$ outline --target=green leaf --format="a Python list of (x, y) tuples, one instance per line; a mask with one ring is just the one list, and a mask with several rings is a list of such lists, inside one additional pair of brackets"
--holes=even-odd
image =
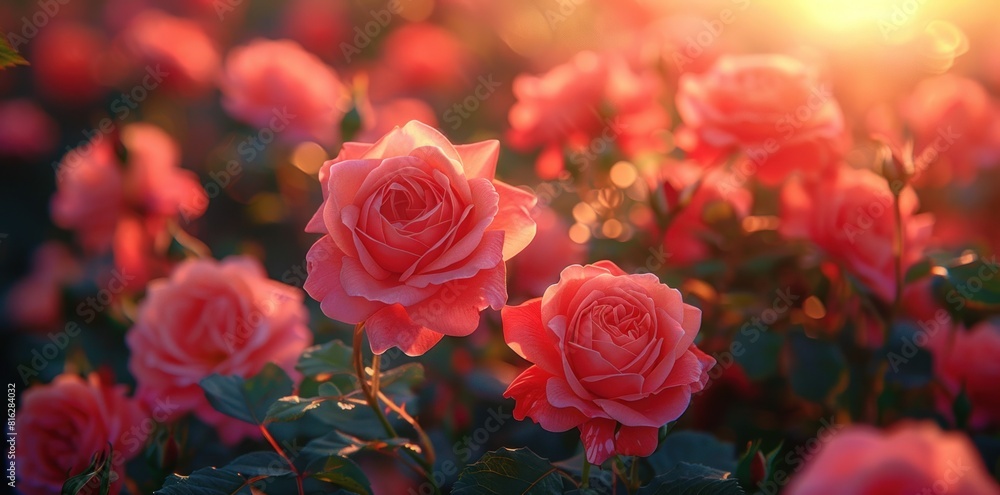
[(357, 389), (359, 386), (352, 363), (352, 348), (338, 340), (333, 341), (306, 349), (300, 357), (296, 367), (306, 378), (312, 378), (325, 383), (332, 383), (345, 394)]
[(912, 265), (907, 270), (904, 279), (905, 284), (909, 284), (917, 281), (931, 274), (934, 264), (932, 260), (926, 258)]
[(744, 495), (745, 493), (735, 478), (731, 478), (727, 472), (714, 469), (699, 464), (681, 463), (668, 473), (656, 477), (647, 485), (637, 490), (636, 495)]
[(0, 68), (10, 68), (19, 65), (31, 65), (22, 56), (18, 54), (16, 50), (10, 46), (6, 39), (0, 38)]
[[(76, 495), (82, 490), (92, 483), (95, 479), (99, 481), (100, 488), (98, 492), (101, 495), (107, 495), (110, 490), (110, 484), (112, 480), (116, 475), (110, 462), (113, 456), (113, 450), (109, 445), (109, 450), (105, 452), (101, 452), (92, 456), (90, 464), (80, 473), (67, 479), (64, 483), (61, 490), (62, 495)], [(92, 489), (88, 488), (84, 493), (92, 493)]]
[(418, 385), (424, 381), (424, 370), (422, 365), (418, 363), (407, 363), (389, 370), (382, 372), (380, 379), (380, 385), (383, 389), (388, 388), (397, 383), (408, 388)]
[(279, 399), (271, 404), (266, 413), (264, 423), (279, 422), (288, 422), (297, 420), (303, 417), (308, 411), (316, 409), (320, 406), (322, 402), (329, 400), (327, 397), (311, 398), (304, 398), (297, 396), (287, 396)]
[(309, 465), (306, 470), (307, 475), (315, 479), (331, 483), (361, 495), (368, 495), (372, 494), (369, 480), (359, 466), (348, 458), (339, 456), (331, 456), (324, 459), (318, 459)]
[(811, 338), (801, 331), (794, 331), (788, 334), (788, 342), (791, 348), (790, 357), (789, 378), (792, 390), (801, 397), (814, 402), (823, 402), (830, 398), (838, 388), (845, 376), (847, 369), (846, 361), (838, 346), (834, 342)]
[(324, 344), (310, 347), (303, 352), (296, 365), (296, 369), (306, 376), (313, 377), (324, 374), (345, 373), (354, 373), (352, 365), (352, 348), (346, 345), (341, 340), (334, 340)]
[(259, 373), (248, 380), (237, 376), (225, 376), (214, 374), (202, 380), (200, 384), (208, 400), (215, 409), (229, 416), (257, 425), (263, 424), (271, 405), (283, 397), (292, 395), (293, 389), (292, 381), (282, 369), (272, 363), (268, 363)]
[(995, 313), (1000, 312), (1000, 277), (998, 273), (1000, 266), (995, 257), (988, 260), (980, 258), (970, 262), (948, 268), (945, 275), (936, 275), (933, 284), (936, 294), (943, 300), (942, 305), (950, 310), (956, 317), (962, 317), (962, 312), (967, 310), (989, 313)]
[(647, 459), (655, 474), (659, 475), (667, 473), (682, 463), (695, 463), (730, 472), (736, 468), (736, 448), (730, 443), (720, 441), (710, 434), (687, 430), (681, 430), (669, 434), (655, 453)]
[(223, 469), (211, 467), (197, 470), (188, 476), (171, 475), (160, 490), (155, 491), (153, 495), (252, 495), (251, 485), (264, 481), (268, 477), (260, 476), (245, 477), (234, 472)]
[(488, 494), (501, 495), (543, 495), (558, 494), (575, 487), (565, 475), (547, 460), (539, 457), (528, 449), (502, 449), (488, 453), (477, 462), (469, 466), (461, 473), (452, 490), (452, 495)]

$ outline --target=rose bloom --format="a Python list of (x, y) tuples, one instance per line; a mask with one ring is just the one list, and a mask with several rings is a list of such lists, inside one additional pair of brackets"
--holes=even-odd
[(358, 142), (373, 142), (390, 132), (396, 127), (401, 126), (412, 120), (416, 120), (437, 128), (437, 117), (434, 109), (422, 100), (407, 98), (398, 98), (386, 101), (372, 102), (366, 102), (358, 107), (362, 118), (362, 128), (355, 138)]
[(232, 49), (226, 58), (221, 83), (223, 108), (235, 119), (262, 129), (269, 128), (283, 139), (290, 141), (314, 140), (326, 146), (336, 142), (339, 123), (350, 104), (350, 95), (334, 70), (294, 41), (256, 39), (245, 45)]
[(0, 104), (0, 155), (12, 156), (28, 160), (41, 158), (54, 150), (59, 133), (58, 125), (49, 115), (34, 102), (28, 99), (7, 100)]
[(234, 375), (246, 378), (255, 375), (270, 361), (292, 374), (299, 355), (313, 340), (307, 325), (308, 314), (303, 304), (303, 294), (296, 288), (268, 279), (260, 263), (248, 257), (233, 256), (219, 262), (212, 260), (189, 260), (179, 264), (169, 278), (150, 282), (145, 300), (140, 304), (134, 326), (127, 332), (126, 341), (130, 350), (129, 368), (138, 382), (137, 397), (148, 405), (165, 398), (178, 405), (171, 418), (192, 411), (202, 420), (216, 427), (223, 441), (232, 444), (256, 431), (256, 427), (225, 416), (212, 408), (199, 385), (201, 380), (213, 374)]
[(175, 141), (162, 130), (149, 124), (139, 123), (126, 126), (121, 131), (120, 139), (127, 151), (127, 163), (119, 163), (111, 137), (100, 134), (87, 144), (70, 151), (62, 160), (57, 171), (57, 189), (51, 203), (53, 221), (60, 227), (75, 231), (82, 245), (88, 250), (102, 252), (111, 246), (118, 219), (130, 211), (141, 216), (153, 226), (161, 229), (167, 220), (183, 216), (189, 220), (199, 217), (204, 212), (206, 197), (194, 173), (180, 168), (180, 151)]
[(29, 275), (12, 286), (6, 297), (5, 306), (9, 318), (15, 325), (36, 329), (50, 329), (58, 325), (62, 320), (63, 301), (62, 290), (65, 285), (78, 281), (82, 274), (81, 267), (68, 248), (58, 242), (50, 241), (39, 246), (34, 252)]
[(481, 309), (502, 307), (507, 299), (504, 262), (525, 248), (536, 232), (530, 211), (536, 201), (533, 195), (494, 179), (499, 147), (497, 140), (454, 146), (441, 133), (419, 122), (414, 121), (395, 129), (374, 144), (345, 143), (338, 157), (324, 164), (319, 174), (325, 200), (307, 226), (305, 231), (324, 235), (308, 252), (306, 291), (319, 302), (328, 317), (351, 324), (365, 322), (372, 350), (379, 355), (394, 346), (411, 356), (422, 355), (444, 336), (467, 336), (478, 327)]
[[(371, 93), (374, 98), (383, 100), (402, 95), (434, 95), (454, 93), (465, 93), (472, 90), (465, 82), (470, 79), (471, 58), (463, 41), (448, 30), (430, 23), (408, 23), (394, 30), (387, 35), (381, 49), (381, 56), (372, 68)], [(342, 54), (349, 63), (355, 53), (345, 47)], [(347, 46), (355, 46), (349, 42)]]
[(548, 288), (543, 296), (502, 310), (504, 338), (516, 353), (534, 364), (512, 382), (503, 396), (515, 399), (514, 417), (521, 421), (527, 416), (547, 430), (557, 432), (579, 427), (589, 463), (600, 464), (614, 454), (648, 456), (657, 448), (659, 427), (678, 418), (688, 407), (692, 393), (702, 390), (716, 361), (693, 345), (701, 323), (701, 310), (683, 302), (679, 291), (662, 284), (654, 274), (628, 275), (612, 262), (602, 261), (592, 265), (572, 265), (563, 270), (558, 283)]
[[(781, 196), (781, 222), (780, 233), (786, 237), (808, 239), (856, 277), (876, 296), (889, 304), (895, 299), (896, 283), (894, 248), (896, 229), (893, 210), (893, 197), (886, 179), (868, 170), (854, 169), (844, 166), (835, 176), (815, 181), (793, 181), (784, 186)], [(932, 228), (933, 220), (931, 214), (916, 214), (919, 207), (917, 195), (907, 186), (901, 192), (899, 201), (904, 234), (903, 273), (920, 259)]]
[(733, 152), (741, 152), (750, 163), (741, 164), (764, 184), (777, 185), (794, 171), (815, 174), (837, 166), (844, 147), (846, 137), (842, 112), (827, 87), (822, 84), (813, 70), (796, 59), (779, 55), (721, 56), (709, 71), (699, 74), (687, 73), (680, 78), (676, 101), (678, 111), (684, 123), (677, 135), (677, 144), (687, 152), (691, 158), (704, 163), (717, 163)]
[(916, 177), (923, 184), (947, 185), (955, 181), (967, 184), (974, 180), (979, 169), (995, 165), (1000, 158), (1000, 108), (978, 81), (954, 75), (944, 75), (921, 81), (901, 105), (900, 114), (906, 126), (913, 134)]
[(197, 93), (208, 88), (214, 83), (220, 64), (220, 57), (213, 41), (198, 23), (184, 18), (175, 17), (158, 10), (146, 10), (132, 19), (120, 37), (119, 42), (138, 71), (144, 75), (146, 69), (142, 66), (161, 66), (162, 71), (168, 74), (164, 80), (164, 84), (183, 93)]
[(294, 0), (286, 3), (280, 24), (282, 36), (297, 41), (306, 49), (326, 60), (337, 60), (343, 57), (341, 43), (351, 44), (356, 33), (351, 18), (351, 4), (346, 2), (330, 2), (326, 0)]
[(906, 422), (895, 426), (884, 432), (871, 427), (858, 425), (832, 432), (828, 440), (815, 455), (808, 458), (804, 467), (792, 479), (786, 491), (787, 495), (906, 495), (927, 493), (961, 495), (994, 495), (1000, 492), (1000, 486), (990, 477), (978, 452), (970, 441), (962, 433), (942, 431), (932, 422)]
[[(520, 151), (542, 150), (536, 163), (536, 171), (542, 179), (554, 179), (564, 170), (563, 152), (568, 150), (571, 162), (580, 167), (612, 144), (630, 156), (664, 147), (656, 133), (669, 127), (670, 117), (658, 100), (661, 91), (659, 79), (651, 73), (634, 71), (619, 55), (581, 52), (568, 62), (558, 66), (541, 76), (521, 75), (514, 80), (513, 89), (517, 102), (509, 111), (510, 128), (508, 136), (511, 146)], [(601, 112), (605, 107), (611, 108), (608, 116)]]
[(996, 358), (1000, 349), (1000, 328), (995, 321), (983, 321), (968, 330), (958, 326), (952, 328), (946, 327), (931, 339), (929, 347), (934, 356), (934, 364), (935, 374), (943, 387), (939, 395), (938, 408), (948, 416), (952, 416), (952, 403), (963, 388), (973, 408), (968, 423), (977, 428), (1000, 424), (1000, 397), (997, 393), (997, 384), (1000, 379), (1000, 363)]
[(106, 53), (108, 43), (100, 31), (91, 28), (84, 24), (71, 21), (55, 21), (38, 31), (38, 38), (32, 39), (29, 46), (31, 69), (37, 91), (47, 98), (59, 104), (83, 105), (95, 102), (102, 96), (104, 90), (98, 81), (100, 54)]
[[(718, 234), (711, 228), (710, 222), (731, 216), (740, 220), (750, 214), (753, 199), (751, 193), (733, 173), (720, 169), (709, 170), (690, 162), (666, 163), (652, 178), (652, 184), (663, 203), (666, 212), (676, 208), (681, 195), (690, 187), (697, 187), (687, 204), (678, 211), (664, 234), (663, 242), (666, 264), (684, 265), (707, 259), (712, 253), (711, 248), (713, 241), (718, 245)], [(700, 185), (694, 186), (700, 180)]]
[[(118, 494), (124, 486), (124, 463), (141, 452), (146, 433), (140, 425), (147, 417), (138, 403), (126, 397), (126, 388), (120, 385), (112, 386), (102, 383), (97, 374), (92, 374), (86, 379), (68, 373), (57, 376), (50, 384), (32, 386), (24, 392), (20, 409), (17, 414), (19, 438), (27, 439), (17, 451), (18, 490), (26, 495), (52, 495), (61, 493), (62, 484), (70, 477), (81, 473), (89, 466), (94, 455), (100, 453), (108, 453), (109, 444), (114, 448), (109, 462), (114, 470), (110, 493)], [(86, 486), (97, 494), (98, 483), (93, 482)]]
[(584, 264), (587, 257), (587, 246), (572, 241), (569, 236), (569, 224), (550, 207), (538, 205), (532, 211), (532, 216), (537, 226), (537, 234), (530, 244), (515, 258), (507, 264), (511, 275), (510, 289), (520, 296), (535, 297), (542, 295), (549, 286), (558, 281), (560, 272), (568, 264)]

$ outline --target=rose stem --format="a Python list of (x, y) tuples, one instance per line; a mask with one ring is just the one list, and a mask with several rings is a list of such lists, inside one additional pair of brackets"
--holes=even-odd
[(582, 477), (580, 488), (588, 488), (589, 486), (590, 471), (591, 465), (585, 454), (583, 460), (582, 474), (581, 479)]
[[(377, 386), (380, 373), (380, 356), (376, 354), (373, 359), (372, 372), (373, 377), (371, 385), (366, 376), (362, 351), (364, 331), (364, 321), (356, 324), (353, 340), (352, 358), (358, 380), (369, 407), (375, 412), (387, 435), (391, 438), (399, 438), (399, 436), (386, 417), (379, 404)], [(409, 448), (403, 447), (403, 451), (412, 459), (424, 468), (427, 479), (434, 489), (434, 493), (441, 493), (433, 478), (433, 464)]]

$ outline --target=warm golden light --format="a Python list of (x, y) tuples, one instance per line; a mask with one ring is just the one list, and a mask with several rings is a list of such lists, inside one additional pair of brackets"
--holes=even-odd
[(622, 189), (625, 189), (631, 186), (636, 180), (638, 176), (638, 172), (634, 165), (625, 161), (619, 161), (611, 168), (610, 175), (610, 179), (614, 185)]
[(585, 244), (591, 239), (591, 233), (589, 228), (587, 225), (576, 223), (570, 228), (569, 233), (570, 239), (574, 242), (580, 244)]
[(616, 238), (622, 234), (623, 230), (622, 224), (619, 220), (615, 219), (609, 219), (603, 224), (602, 229), (602, 233), (605, 237), (610, 238)]
[(573, 216), (576, 221), (583, 224), (590, 224), (596, 222), (597, 218), (597, 214), (591, 205), (584, 202), (580, 202), (575, 205), (573, 209)]
[(326, 151), (318, 144), (313, 142), (304, 142), (296, 147), (291, 154), (290, 160), (293, 165), (305, 173), (311, 175), (316, 174), (322, 165), (328, 158)]

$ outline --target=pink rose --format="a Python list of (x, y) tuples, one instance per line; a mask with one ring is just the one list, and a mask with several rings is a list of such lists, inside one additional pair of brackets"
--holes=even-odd
[(166, 397), (178, 406), (172, 417), (191, 411), (208, 424), (216, 426), (223, 441), (231, 444), (256, 431), (255, 427), (223, 415), (212, 408), (199, 385), (202, 379), (214, 374), (251, 377), (271, 361), (291, 373), (299, 355), (312, 341), (301, 291), (293, 287), (268, 279), (260, 263), (250, 258), (236, 256), (217, 262), (213, 260), (188, 260), (177, 266), (169, 279), (155, 280), (149, 284), (146, 298), (140, 305), (135, 323), (125, 337), (131, 352), (129, 366), (138, 383), (137, 396), (148, 405)]
[(37, 159), (46, 155), (54, 149), (59, 133), (58, 125), (50, 116), (33, 101), (27, 99), (6, 100), (0, 104), (0, 155), (13, 156), (28, 160)]
[(294, 41), (257, 39), (245, 45), (232, 49), (226, 59), (221, 83), (223, 108), (236, 119), (262, 129), (269, 128), (288, 141), (314, 140), (328, 146), (337, 140), (340, 121), (350, 104), (350, 96), (334, 70)]
[(308, 276), (304, 287), (330, 318), (352, 324), (365, 322), (372, 350), (378, 355), (395, 346), (412, 356), (423, 354), (445, 336), (467, 336), (478, 327), (481, 309), (502, 307), (507, 299), (504, 262), (522, 250), (533, 238), (536, 228), (529, 211), (536, 201), (533, 195), (494, 179), (499, 150), (498, 141), (453, 146), (441, 133), (419, 122), (413, 121), (395, 129), (374, 144), (346, 143), (337, 158), (324, 164), (319, 175), (325, 200), (307, 226), (305, 231), (325, 235), (311, 247), (307, 257)]
[[(876, 296), (889, 304), (895, 299), (896, 281), (894, 249), (895, 227), (892, 193), (885, 179), (871, 171), (849, 168), (845, 166), (834, 176), (812, 182), (796, 181), (786, 184), (781, 195), (781, 234), (787, 237), (808, 239), (835, 261), (843, 265)], [(906, 187), (900, 192), (900, 205), (904, 235), (903, 272), (920, 259), (930, 234), (933, 221), (929, 214), (917, 214), (918, 199), (912, 188)]]
[[(451, 94), (465, 94), (473, 88), (466, 88), (466, 83), (475, 72), (470, 70), (471, 58), (466, 43), (448, 30), (431, 23), (406, 23), (387, 35), (381, 48), (381, 55), (371, 70), (370, 89), (373, 98), (384, 100), (400, 96), (426, 93), (430, 95)], [(344, 47), (342, 55), (348, 63), (354, 61), (355, 52)]]
[(387, 101), (369, 102), (359, 105), (359, 109), (362, 119), (362, 128), (354, 138), (360, 142), (374, 142), (397, 127), (403, 125), (412, 120), (420, 121), (432, 127), (437, 127), (437, 117), (434, 110), (422, 100), (407, 98), (400, 98)]
[(648, 456), (656, 449), (660, 426), (677, 419), (687, 408), (693, 393), (704, 389), (715, 360), (693, 345), (701, 323), (701, 310), (683, 302), (679, 292), (663, 284), (652, 274), (629, 275), (607, 260), (591, 265), (572, 265), (563, 270), (559, 282), (547, 289), (543, 297), (530, 300), (521, 305), (504, 307), (502, 314), (505, 341), (516, 353), (534, 364), (511, 383), (503, 396), (516, 399), (514, 417), (519, 420), (529, 417), (548, 431), (558, 432), (579, 426), (589, 462), (599, 465), (614, 454)]
[(747, 161), (740, 166), (755, 174), (761, 182), (770, 185), (778, 184), (794, 171), (812, 174), (837, 166), (846, 138), (842, 113), (829, 88), (820, 83), (815, 72), (796, 59), (778, 55), (721, 56), (709, 71), (700, 74), (687, 72), (679, 80), (676, 104), (685, 126), (677, 134), (677, 143), (694, 159), (708, 163), (718, 162), (731, 152), (742, 152)]
[(663, 236), (663, 262), (672, 265), (685, 265), (706, 259), (713, 253), (712, 246), (721, 244), (718, 233), (712, 229), (710, 222), (721, 217), (730, 216), (740, 220), (750, 214), (753, 198), (751, 193), (736, 175), (723, 169), (708, 169), (689, 162), (677, 162), (664, 165), (651, 180), (664, 203), (663, 208), (668, 211), (677, 207), (677, 202), (689, 187), (697, 187), (687, 204), (677, 211)]
[(206, 205), (206, 196), (194, 173), (180, 168), (180, 151), (175, 141), (162, 130), (149, 124), (137, 123), (122, 128), (120, 138), (127, 151), (128, 164), (121, 164), (115, 152), (111, 136), (99, 135), (90, 142), (69, 152), (60, 163), (57, 173), (57, 189), (51, 204), (53, 219), (57, 226), (75, 231), (82, 245), (92, 252), (103, 252), (111, 246), (118, 221), (127, 213), (137, 214), (154, 230), (162, 229), (167, 221), (183, 215), (189, 220), (201, 216)]
[(979, 169), (993, 166), (1000, 158), (1000, 106), (978, 81), (953, 75), (944, 75), (921, 81), (901, 105), (900, 114), (908, 130), (913, 134), (916, 172), (921, 183), (943, 186), (956, 181), (967, 184), (974, 180)]
[[(103, 384), (97, 374), (91, 374), (86, 380), (74, 374), (63, 374), (56, 377), (51, 384), (33, 386), (24, 392), (20, 410), (17, 414), (17, 432), (20, 439), (17, 458), (18, 490), (26, 495), (51, 495), (60, 493), (63, 483), (71, 476), (82, 473), (89, 465), (94, 455), (103, 452), (107, 455), (109, 444), (114, 447), (110, 463), (114, 470), (110, 493), (118, 494), (124, 485), (124, 463), (139, 453), (145, 437), (141, 424), (146, 417), (138, 403), (127, 398), (125, 386)], [(95, 483), (87, 486), (94, 493), (98, 493)]]
[(907, 422), (895, 426), (886, 433), (868, 426), (855, 426), (821, 435), (819, 440), (826, 440), (818, 453), (808, 459), (801, 471), (793, 478), (786, 491), (787, 495), (903, 495), (927, 493), (961, 495), (994, 495), (1000, 492), (1000, 488), (987, 472), (980, 455), (970, 441), (962, 433), (944, 432), (931, 422)]
[(299, 42), (304, 48), (326, 60), (334, 60), (343, 56), (342, 43), (347, 43), (349, 47), (357, 34), (353, 29), (354, 25), (351, 18), (352, 4), (343, 2), (330, 2), (326, 0), (294, 0), (287, 3), (281, 18), (280, 27), (281, 35)]
[[(959, 326), (950, 328), (946, 327), (933, 338), (929, 346), (934, 356), (935, 374), (942, 386), (939, 392), (939, 409), (948, 416), (952, 416), (952, 404), (963, 387), (972, 406), (970, 424), (977, 428), (1000, 424), (1000, 397), (997, 393), (997, 384), (1000, 380), (1000, 362), (996, 359), (1000, 352), (1000, 326), (993, 322), (984, 321), (967, 330)], [(939, 322), (937, 328), (942, 328)]]
[(51, 241), (38, 246), (33, 255), (30, 274), (12, 286), (6, 297), (5, 306), (10, 320), (16, 325), (37, 329), (50, 329), (58, 325), (63, 320), (63, 301), (62, 290), (64, 286), (77, 281), (82, 275), (82, 269), (72, 253), (64, 245)]
[(87, 24), (74, 21), (57, 20), (38, 31), (38, 36), (30, 42), (27, 59), (31, 61), (31, 71), (34, 78), (34, 88), (45, 97), (59, 104), (84, 105), (95, 102), (103, 95), (105, 90), (98, 81), (100, 67), (98, 54), (106, 53), (108, 42), (99, 30), (91, 28)]
[[(556, 178), (564, 168), (563, 153), (568, 150), (570, 161), (581, 167), (613, 144), (630, 156), (662, 148), (663, 144), (657, 131), (665, 131), (671, 122), (669, 116), (658, 100), (662, 89), (658, 78), (653, 73), (634, 71), (624, 59), (615, 54), (600, 54), (584, 51), (541, 76), (519, 75), (513, 83), (513, 92), (518, 101), (509, 111), (510, 130), (508, 136), (511, 146), (523, 152), (543, 148), (536, 164), (536, 171), (542, 179)], [(608, 117), (602, 111), (606, 108), (611, 109)]]
[(197, 93), (210, 87), (216, 79), (220, 63), (220, 56), (214, 42), (197, 22), (183, 18), (175, 17), (158, 10), (152, 9), (143, 12), (131, 20), (119, 39), (122, 47), (141, 76), (146, 76), (146, 66), (158, 68), (168, 75), (164, 78), (164, 85), (185, 93)]

